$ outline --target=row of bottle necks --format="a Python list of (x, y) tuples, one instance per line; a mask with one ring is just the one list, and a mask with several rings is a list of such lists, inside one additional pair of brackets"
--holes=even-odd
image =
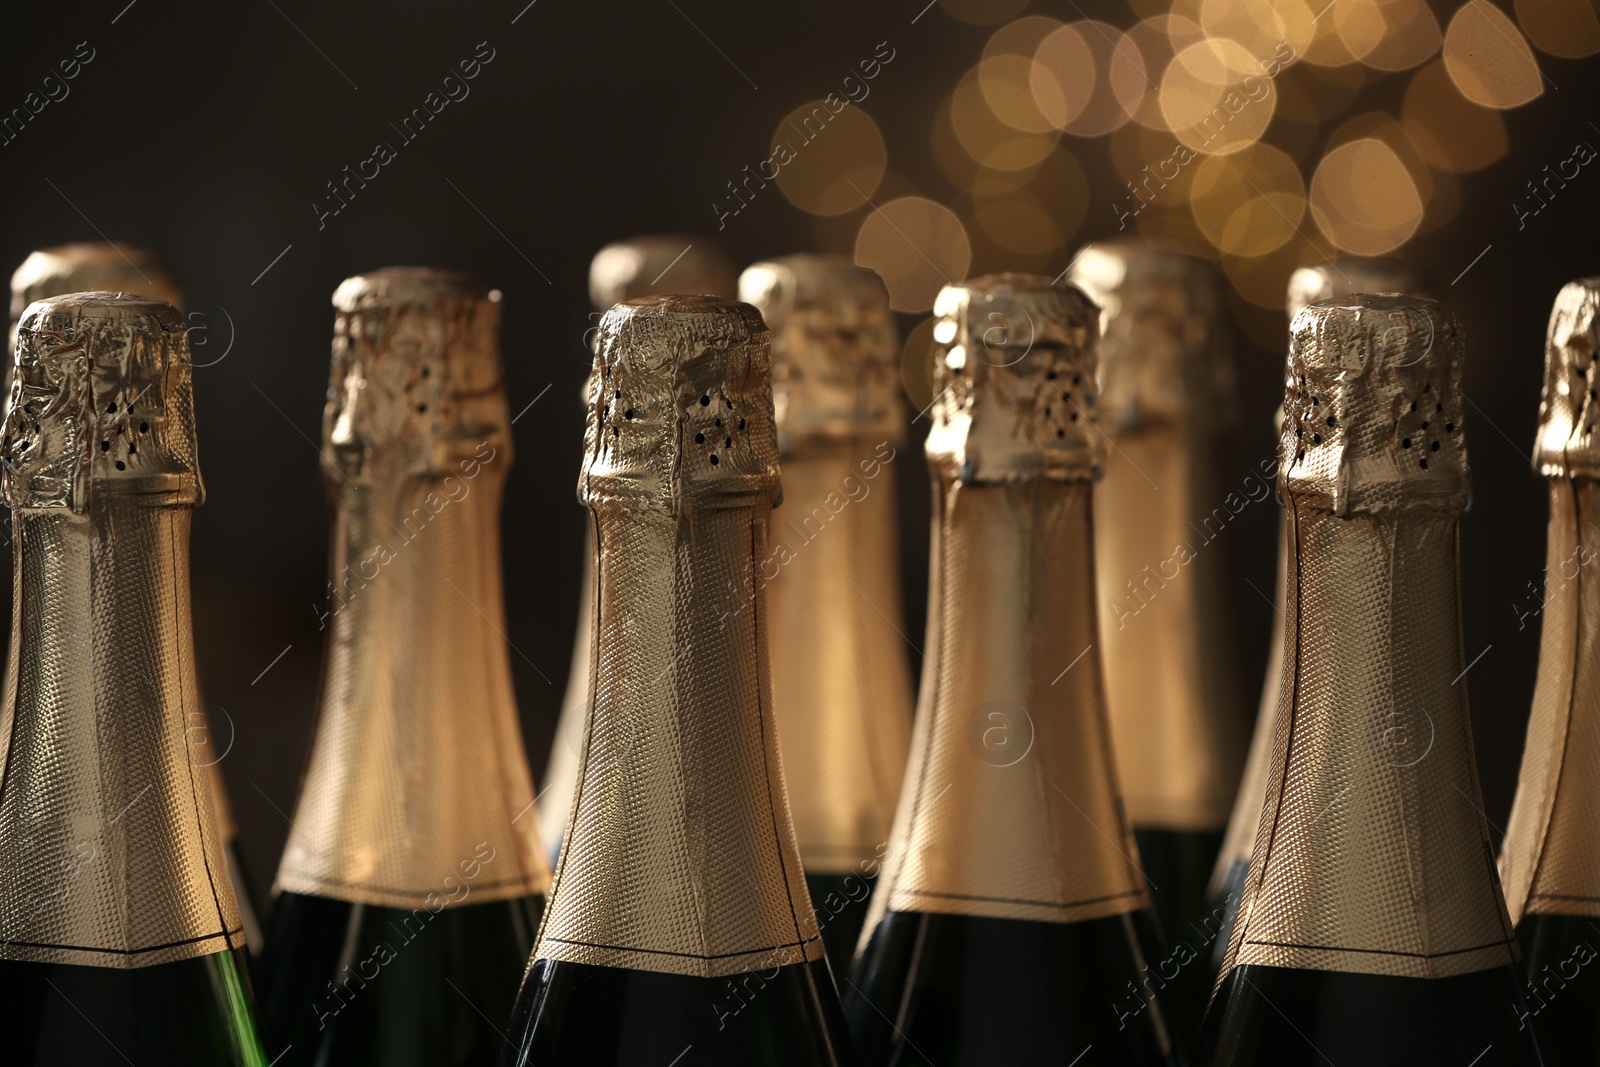
[[(928, 790), (900, 803), (917, 812), (950, 837), (991, 838), (990, 850), (955, 857), (954, 867), (1020, 866), (1023, 870), (905, 872), (902, 855), (895, 896), (872, 900), (890, 837), (852, 863), (791, 864), (795, 847), (780, 840), (733, 861), (666, 847), (655, 857), (597, 857), (586, 849), (638, 828), (618, 815), (649, 821), (688, 819), (693, 833), (717, 819), (771, 824), (789, 819), (786, 802), (765, 766), (724, 777), (737, 787), (722, 798), (701, 779), (717, 762), (776, 756), (776, 742), (760, 739), (765, 712), (731, 733), (705, 735), (706, 752), (668, 758), (668, 782), (646, 780), (664, 753), (656, 738), (603, 736), (604, 727), (591, 712), (575, 791), (612, 790), (622, 795), (572, 804), (565, 828), (584, 842), (557, 860), (558, 884), (568, 887), (565, 913), (544, 917), (543, 853), (531, 828), (532, 790), (520, 757), (516, 733), (504, 734), (505, 720), (450, 724), (450, 737), (421, 730), (412, 750), (393, 739), (397, 725), (416, 730), (429, 701), (473, 707), (463, 691), (482, 697), (481, 705), (510, 713), (508, 676), (502, 661), (429, 679), (438, 689), (406, 695), (377, 683), (387, 675), (418, 681), (417, 660), (433, 668), (427, 641), (406, 638), (405, 619), (387, 613), (401, 609), (427, 615), (441, 659), (463, 659), (483, 634), (465, 612), (429, 595), (437, 558), (411, 570), (402, 558), (389, 587), (335, 622), (323, 721), (259, 958), (247, 960), (239, 933), (246, 920), (218, 902), (224, 921), (221, 949), (188, 955), (175, 944), (137, 950), (185, 957), (143, 966), (89, 966), (47, 957), (82, 931), (53, 928), (33, 942), (9, 933), (5, 944), (39, 950), (10, 954), (5, 965), (20, 992), (34, 1062), (96, 1062), (108, 1058), (102, 1042), (133, 1062), (314, 1063), (837, 1063), (1179, 1063), (1192, 1047), (1216, 1063), (1400, 1062), (1540, 1063), (1529, 1035), (1544, 1028), (1561, 1048), (1595, 1048), (1591, 998), (1579, 990), (1560, 997), (1591, 957), (1582, 916), (1530, 915), (1518, 926), (1543, 996), (1510, 963), (1455, 968), (1430, 962), (1428, 978), (1335, 963), (1325, 967), (1260, 963), (1234, 966), (1224, 974), (1206, 1035), (1195, 1043), (1201, 1013), (1220, 972), (1249, 867), (1239, 860), (1225, 865), (1221, 883), (1208, 900), (1206, 888), (1221, 841), (1221, 831), (1134, 823), (1136, 842), (1127, 840), (1111, 769), (1067, 756), (1076, 741), (1106, 750), (1095, 654), (1076, 717), (1090, 720), (1085, 734), (1063, 733), (1056, 720), (1072, 717), (1071, 697), (1063, 707), (978, 704), (977, 731), (959, 730), (975, 761), (950, 775), (1014, 771), (1004, 788), (977, 782), (962, 801), (978, 798), (1041, 834), (1032, 845), (1048, 853), (1056, 816), (1075, 809), (1109, 848), (1043, 863), (1043, 877), (1080, 883), (1039, 892), (1028, 886), (1026, 847), (993, 820), (961, 827), (965, 815), (930, 816), (945, 795)], [(935, 526), (936, 556), (944, 570), (930, 613), (942, 620), (931, 632), (927, 654), (940, 662), (929, 677), (950, 690), (970, 681), (944, 677), (959, 650), (990, 622), (1015, 635), (1045, 624), (1062, 645), (1090, 647), (1110, 635), (1096, 632), (1094, 532), (1087, 479), (1001, 487), (966, 473), (946, 477)], [(709, 561), (675, 560), (671, 547), (683, 533), (674, 521), (622, 517), (599, 488), (591, 498), (597, 542), (591, 634), (597, 646), (584, 667), (593, 676), (599, 663), (631, 652), (671, 679), (673, 696), (714, 693), (723, 684), (761, 704), (759, 683), (726, 666), (727, 659), (750, 661), (752, 650), (737, 644), (744, 631), (726, 624), (728, 611), (690, 612), (687, 633), (642, 634), (660, 618), (643, 599), (651, 594), (670, 599), (676, 589), (737, 589), (755, 561), (735, 549), (764, 515), (723, 531), (709, 513), (696, 517)], [(733, 304), (668, 299), (619, 309), (602, 325), (597, 380), (591, 392), (591, 438), (635, 429), (635, 397), (655, 397), (628, 379), (629, 345), (678, 344), (685, 331), (695, 343), (722, 349), (721, 380), (689, 403), (679, 419), (704, 421), (699, 437), (726, 430), (720, 465), (714, 440), (700, 474), (716, 485), (714, 467), (763, 462), (760, 433), (773, 434), (750, 394), (767, 386), (733, 378), (726, 354), (766, 327)], [(444, 403), (466, 404), (472, 392), (450, 378), (473, 373), (451, 364), (472, 351), (487, 295), (414, 272), (380, 272), (346, 283), (335, 360), (335, 385), (381, 381), (385, 362), (403, 366), (408, 406), (425, 379), (445, 391)], [(992, 328), (993, 309), (1060, 327), (1064, 336), (1098, 318), (1098, 308), (1061, 297), (1059, 288), (1007, 275), (950, 287), (961, 296), (940, 317), (968, 347)], [(384, 453), (400, 450), (358, 423), (361, 413), (337, 408), (330, 405), (329, 440), (337, 456), (332, 474), (351, 484), (342, 519), (346, 534), (391, 518), (382, 508), (406, 510), (410, 501), (370, 490), (373, 482), (416, 475), (402, 466), (386, 469)], [(976, 389), (1011, 390), (1023, 370), (1062, 384), (1053, 388), (1066, 404), (1069, 384), (1096, 380), (1092, 334), (1089, 344), (1065, 342), (1042, 364), (1031, 343), (1013, 359), (996, 358), (987, 370), (965, 364)], [(474, 574), (473, 552), (499, 553), (487, 532), (497, 501), (482, 515), (455, 515), (436, 528), (469, 548), (443, 581), (494, 628), (480, 604), (498, 601), (496, 570)], [(758, 935), (773, 930), (775, 911), (786, 909), (794, 936), (773, 938), (764, 950), (735, 935), (738, 951), (718, 953), (701, 926), (693, 952), (636, 946), (678, 944), (685, 913), (708, 907), (752, 912), (746, 927), (720, 919), (723, 934)], [(434, 835), (435, 857), (465, 842), (459, 862), (424, 886), (387, 884), (381, 873), (403, 868), (374, 840), (387, 830), (409, 836)], [(30, 518), (18, 537), (19, 613), (25, 624), (38, 608), (26, 594), (63, 578), (44, 563), (30, 576), (30, 553), (50, 552), (58, 531)], [(839, 563), (842, 574), (814, 573), (814, 600), (791, 608), (816, 631), (789, 634), (785, 647), (824, 640), (819, 609), (874, 569), (859, 560)], [(480, 840), (415, 809), (459, 802), (466, 813), (502, 806), (511, 824)], [(441, 318), (458, 353), (384, 345), (389, 332), (420, 313)], [(1025, 773), (1042, 766), (1099, 795), (1073, 797), (1051, 782), (1070, 807), (1027, 807)], [(1301, 571), (1307, 574), (1318, 551), (1337, 559), (1349, 544), (1310, 550), (1325, 533), (1319, 516), (1290, 509)], [(1082, 618), (1016, 614), (1033, 581), (1061, 590)], [(39, 328), (19, 334), (17, 393), (25, 413), (42, 344)], [(609, 699), (615, 709), (660, 693), (628, 694), (639, 676), (591, 679), (585, 706)], [(794, 263), (769, 269), (768, 287), (796, 302), (818, 264)], [(407, 775), (418, 752), (453, 788), (407, 799)], [(1430, 332), (1415, 362), (1451, 382), (1457, 357)], [(1368, 303), (1358, 309), (1377, 318), (1394, 312), (1427, 317), (1448, 334), (1453, 324), (1435, 305)], [(61, 675), (72, 668), (58, 650), (54, 660), (14, 633), (14, 664), (37, 653), (40, 673)], [(1455, 623), (1453, 592), (1431, 574), (1415, 587), (1440, 597), (1433, 622)], [(68, 885), (38, 911), (74, 918), (57, 907), (81, 869), (93, 869), (92, 843), (60, 877)], [(1435, 530), (1417, 543), (1419, 572), (1448, 555)], [(675, 348), (669, 371), (703, 382), (705, 367)], [(730, 832), (720, 825), (705, 842), (751, 842), (761, 834), (745, 824)], [(1034, 536), (1062, 551), (1059, 558), (1030, 558), (1021, 546)], [(924, 743), (912, 766), (925, 773), (914, 788), (923, 791), (936, 740)], [(1150, 250), (1115, 247), (1106, 251), (1139, 268)], [(1432, 723), (1435, 731), (1463, 727), (1465, 706), (1443, 709), (1454, 721)], [(401, 794), (399, 806), (362, 793), (359, 780), (371, 775), (374, 793)], [(807, 805), (806, 788), (786, 767), (797, 810)], [(399, 770), (372, 756), (374, 740), (389, 745)], [(1433, 897), (1454, 907), (1448, 893), (1422, 885), (1421, 913)], [(1021, 887), (1013, 898), (984, 893), (985, 887), (1007, 883)], [(120, 395), (126, 424), (143, 391)], [(711, 872), (725, 863), (738, 875), (723, 886)], [(267, 1027), (257, 1027), (251, 1008), (252, 983)], [(72, 1021), (89, 1006), (94, 1037)], [(173, 549), (178, 539), (153, 537), (147, 548)], [(1301, 355), (1337, 365), (1345, 352)], [(641, 960), (651, 954), (695, 960), (692, 964)], [(599, 928), (633, 936), (609, 942), (594, 935)], [(225, 892), (225, 880), (206, 875), (213, 896)], [(1441, 386), (1438, 411), (1458, 401)], [(953, 857), (925, 844), (936, 865)], [(1087, 883), (1112, 890), (1099, 898), (1084, 892)], [(330, 711), (336, 708), (344, 730), (329, 730)], [(757, 455), (746, 462), (734, 444), (736, 426), (740, 445)], [(488, 763), (498, 764), (482, 783), (472, 781)], [(740, 809), (747, 801), (762, 809), (756, 819)], [(1075, 863), (1104, 870), (1065, 874)], [(960, 494), (949, 492), (951, 480), (967, 479)], [(1151, 903), (1168, 923), (1162, 937)], [(967, 665), (965, 674), (982, 677), (985, 667)], [(601, 696), (607, 680), (624, 691)], [(131, 447), (115, 467), (135, 463)], [(1093, 405), (1094, 397), (1080, 388), (1079, 403)], [(684, 801), (711, 804), (716, 811), (698, 810)], [(1436, 472), (1450, 460), (1449, 452), (1434, 460)], [(366, 547), (356, 535), (342, 549)], [(702, 869), (679, 869), (684, 862), (710, 864)], [(878, 662), (867, 673), (894, 672)], [(1343, 578), (1366, 580), (1359, 567)], [(779, 599), (777, 583), (763, 595)], [(779, 734), (798, 732), (779, 721)], [(942, 353), (961, 346), (945, 339)], [(940, 710), (925, 692), (924, 707)], [(1470, 774), (1470, 747), (1461, 766)], [(981, 694), (982, 678), (967, 687)], [(1107, 345), (1118, 335), (1106, 325)]]

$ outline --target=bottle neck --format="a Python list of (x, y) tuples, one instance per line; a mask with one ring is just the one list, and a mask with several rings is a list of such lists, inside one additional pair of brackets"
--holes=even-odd
[(1097, 521), (1102, 534), (1096, 549), (1107, 696), (1117, 766), (1130, 821), (1135, 827), (1192, 832), (1211, 832), (1225, 825), (1238, 781), (1247, 742), (1226, 617), (1226, 549), (1212, 543), (1250, 502), (1268, 496), (1268, 483), (1255, 479), (1260, 494), (1253, 497), (1218, 486), (1206, 454), (1209, 447), (1194, 431), (1175, 426), (1157, 425), (1121, 437), (1107, 458), (1107, 477), (1096, 486)]
[(552, 894), (534, 957), (711, 978), (820, 958), (824, 951), (803, 879), (785, 794), (770, 703), (765, 583), (778, 565), (768, 541), (770, 509), (754, 495), (686, 508), (681, 514), (601, 498), (591, 504), (598, 545), (595, 676), (577, 786)]
[(145, 967), (227, 950), (245, 943), (197, 735), (204, 732), (194, 670), (188, 562), (189, 508), (139, 506), (106, 494), (83, 516), (60, 508), (14, 510), (16, 591), (4, 707), (0, 712), (0, 754), (5, 770), (0, 795), (0, 891), (0, 958), (115, 968)]
[(785, 502), (774, 514), (773, 545), (782, 566), (768, 588), (772, 631), (772, 685), (793, 818), (807, 874), (862, 874), (862, 863), (875, 863), (887, 842), (909, 747), (912, 697), (901, 618), (897, 559), (894, 448), (886, 441), (857, 439), (812, 443), (783, 458)]
[(359, 483), (330, 476), (335, 509), (330, 594), (321, 616), (328, 632), (319, 723), (289, 842), (278, 873), (277, 889), (389, 907), (438, 907), (483, 903), (544, 892), (548, 883), (548, 866), (536, 843), (533, 791), (515, 708), (505, 633), (500, 556), (499, 515), (507, 458), (487, 445), (448, 476), (366, 477)]
[(1593, 565), (1600, 554), (1600, 484), (1590, 478), (1551, 480), (1547, 562), (1542, 586), (1532, 581), (1515, 607), (1522, 627), (1537, 618), (1541, 621), (1540, 663), (1520, 777), (1500, 861), (1507, 902), (1514, 923), (1527, 914), (1555, 914), (1600, 917), (1600, 875), (1591, 858), (1594, 841), (1600, 836), (1600, 776), (1594, 775), (1592, 754), (1600, 741), (1600, 574)]
[(922, 692), (906, 777), (891, 843), (888, 874), (875, 899), (875, 910), (916, 911), (1052, 922), (1075, 922), (1128, 912), (1148, 905), (1118, 793), (1108, 737), (1098, 646), (1090, 481), (1038, 479), (968, 486), (945, 477), (936, 481), (930, 604)]
[(1268, 789), (1230, 952), (1230, 963), (1427, 978), (1445, 977), (1510, 964), (1514, 958), (1477, 779), (1466, 699), (1458, 582), (1458, 515), (1452, 510), (1415, 509), (1399, 513), (1336, 515), (1304, 497), (1291, 496), (1287, 515), (1292, 564), (1287, 581), (1285, 703), (1279, 715)]

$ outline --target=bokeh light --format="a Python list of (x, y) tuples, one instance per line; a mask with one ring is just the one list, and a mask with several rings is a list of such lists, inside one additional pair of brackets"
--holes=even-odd
[(941, 287), (967, 275), (971, 260), (971, 244), (959, 217), (948, 208), (924, 197), (910, 196), (883, 203), (866, 215), (856, 238), (854, 261), (879, 273), (889, 291), (891, 307), (901, 311), (925, 311), (931, 308)]
[(1499, 112), (1473, 103), (1460, 94), (1441, 60), (1428, 64), (1415, 74), (1407, 88), (1402, 107), (1402, 122), (1413, 143), (1433, 167), (1456, 173), (1468, 173), (1488, 166), (1505, 156), (1508, 150), (1508, 138), (1504, 122)]
[(961, 147), (975, 163), (995, 169), (1014, 170), (1032, 166), (1042, 160), (1060, 136), (1051, 126), (1048, 134), (1021, 131), (1005, 123), (991, 108), (983, 93), (978, 70), (974, 69), (963, 76), (950, 100), (950, 124)]
[(1174, 134), (1192, 150), (1215, 154), (1236, 151), (1258, 139), (1271, 121), (1276, 105), (1276, 95), (1258, 60), (1235, 41), (1213, 37), (1184, 49), (1175, 56), (1163, 75), (1160, 87), (1161, 111)]
[(933, 401), (932, 363), (933, 357), (935, 319), (926, 318), (909, 332), (903, 345), (901, 359), (901, 380), (907, 396), (918, 411), (926, 409)]
[(1459, 90), (1470, 100), (1483, 106), (1502, 109), (1517, 107), (1539, 96), (1542, 91), (1542, 77), (1534, 54), (1516, 26), (1501, 10), (1485, 0), (1468, 0), (1450, 20), (1443, 47), (1446, 69)]
[(875, 193), (887, 166), (887, 150), (877, 123), (858, 105), (847, 105), (835, 113), (825, 101), (820, 100), (799, 106), (782, 120), (773, 134), (771, 159), (763, 166), (777, 167), (776, 181), (785, 196), (800, 210), (819, 215), (839, 215), (860, 207)]
[(995, 25), (1015, 17), (1028, 6), (1029, 0), (939, 0), (940, 7), (950, 15), (967, 23), (984, 26)]
[(1041, 41), (1034, 55), (1033, 90), (1039, 109), (1057, 128), (1080, 137), (1100, 137), (1127, 123), (1151, 85), (1140, 50), (1121, 30), (1107, 23), (1088, 20), (1062, 26)]
[(1514, 9), (1521, 27), (1535, 47), (1551, 55), (1566, 58), (1584, 58), (1600, 52), (1600, 18), (1591, 0), (1516, 0)]
[(1272, 146), (1256, 144), (1230, 155), (1205, 157), (1197, 166), (1189, 207), (1201, 232), (1220, 252), (1242, 256), (1261, 256), (1282, 246), (1294, 238), (1306, 208), (1305, 188), (1299, 169), (1287, 154)]
[(1158, 88), (1162, 77), (1173, 57), (1180, 51), (1203, 40), (1206, 34), (1197, 23), (1178, 15), (1162, 14), (1141, 20), (1125, 34), (1129, 43), (1139, 51), (1144, 70), (1154, 88), (1148, 87), (1139, 103), (1132, 111), (1133, 121), (1150, 128), (1171, 131), (1161, 109)]
[(1394, 150), (1380, 138), (1360, 138), (1335, 147), (1325, 154), (1312, 180), (1309, 200), (1314, 218), (1323, 234), (1341, 250), (1360, 255), (1383, 255), (1399, 247), (1415, 233), (1423, 216), (1423, 203), (1413, 177)]

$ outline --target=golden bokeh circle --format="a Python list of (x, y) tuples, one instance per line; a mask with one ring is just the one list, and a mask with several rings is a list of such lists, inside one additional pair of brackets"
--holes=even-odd
[(1515, 0), (1515, 10), (1518, 22), (1534, 46), (1551, 55), (1564, 58), (1584, 58), (1600, 52), (1600, 18), (1591, 0)]
[(860, 207), (875, 193), (887, 166), (887, 148), (877, 124), (859, 105), (848, 104), (837, 110), (826, 100), (818, 100), (796, 107), (774, 130), (770, 158), (755, 168), (763, 176), (775, 169), (777, 185), (790, 202), (802, 210), (817, 215), (840, 215)]
[(1304, 181), (1293, 159), (1276, 147), (1256, 143), (1230, 155), (1205, 157), (1197, 164), (1189, 205), (1202, 234), (1221, 252), (1239, 256), (1260, 256), (1275, 250), (1294, 238), (1307, 206)]
[(1423, 202), (1412, 176), (1394, 150), (1380, 138), (1361, 138), (1337, 146), (1325, 153), (1312, 179), (1309, 201), (1312, 213), (1323, 234), (1341, 250), (1358, 255), (1383, 255), (1401, 246), (1415, 234), (1423, 215)]
[(1277, 97), (1259, 62), (1237, 43), (1226, 39), (1208, 39), (1188, 47), (1177, 54), (1164, 72), (1159, 92), (1163, 116), (1175, 135), (1194, 151), (1217, 154), (1235, 151), (1259, 139), (1273, 117)]
[(971, 243), (959, 217), (945, 206), (917, 195), (885, 202), (867, 213), (857, 234), (854, 261), (878, 271), (889, 291), (891, 307), (901, 311), (925, 311), (931, 308), (941, 287), (966, 277), (971, 260)]
[(1527, 103), (1543, 93), (1542, 76), (1532, 49), (1515, 24), (1499, 8), (1485, 0), (1468, 0), (1452, 17), (1445, 35), (1443, 47), (1445, 66), (1456, 86), (1469, 100), (1486, 107), (1508, 109)]
[(1413, 143), (1430, 165), (1443, 171), (1466, 173), (1485, 168), (1507, 155), (1509, 145), (1505, 122), (1498, 111), (1480, 106), (1463, 97), (1450, 77), (1442, 60), (1436, 60), (1417, 71), (1408, 85), (1401, 109), (1402, 123)]
[(1002, 170), (1017, 170), (1035, 165), (1047, 155), (1059, 136), (1053, 126), (1047, 126), (1049, 133), (1035, 133), (1019, 130), (1002, 121), (990, 106), (983, 93), (978, 70), (974, 68), (963, 76), (950, 99), (949, 120), (957, 141), (968, 156), (979, 165)]
[(1088, 20), (1063, 25), (1042, 40), (1034, 54), (1032, 87), (1039, 110), (1060, 130), (1081, 137), (1102, 137), (1126, 123), (1139, 106), (1150, 84), (1140, 49), (1119, 28), (1100, 21)]

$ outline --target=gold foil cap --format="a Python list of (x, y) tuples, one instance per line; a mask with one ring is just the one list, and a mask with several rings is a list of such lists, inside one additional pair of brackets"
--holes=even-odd
[(1231, 422), (1235, 371), (1219, 330), (1221, 299), (1217, 271), (1210, 262), (1129, 238), (1088, 245), (1077, 255), (1067, 277), (1100, 306), (1099, 376), (1101, 391), (1098, 425), (1114, 436), (1157, 425), (1192, 424), (1214, 430)]
[(1535, 467), (1546, 477), (1600, 477), (1600, 445), (1594, 433), (1600, 408), (1595, 395), (1600, 386), (1600, 306), (1600, 276), (1570, 282), (1559, 292), (1552, 310), (1547, 333), (1544, 382), (1534, 460)]
[(996, 273), (943, 288), (934, 306), (934, 399), (931, 429), (924, 448), (932, 465), (953, 470), (953, 477), (968, 484), (1007, 482), (1043, 477), (1061, 480), (1093, 480), (1101, 471), (1100, 435), (1092, 426), (1096, 409), (1096, 347), (1099, 313), (1091, 299), (1073, 285), (1057, 286), (1038, 276)]
[(391, 267), (346, 279), (333, 294), (336, 319), (328, 403), (324, 419), (324, 468), (357, 482), (371, 479), (374, 464), (413, 470), (420, 475), (447, 472), (486, 440), (497, 450), (511, 450), (510, 423), (499, 358), (500, 295), (469, 275), (427, 268)]
[(189, 346), (183, 319), (172, 305), (151, 298), (92, 291), (56, 297), (30, 304), (19, 321), (10, 401), (0, 452), (4, 457), (3, 491), (12, 509), (65, 507), (84, 514), (96, 493), (111, 493), (154, 506), (195, 506), (205, 495), (198, 466)]
[(897, 441), (902, 438), (904, 416), (899, 371), (900, 346), (886, 288), (877, 273), (837, 256), (795, 255), (753, 264), (740, 276), (739, 297), (757, 308), (772, 331), (772, 384), (781, 452), (786, 455), (806, 441), (867, 437)]
[(606, 246), (592, 258), (589, 274), (589, 294), (594, 307), (603, 310), (614, 304), (665, 293), (690, 294), (732, 298), (738, 289), (738, 271), (732, 260), (712, 239), (701, 235), (677, 234), (638, 235)]
[(1291, 326), (1283, 435), (1280, 444), (1280, 491), (1285, 495), (1320, 497), (1335, 514), (1382, 513), (1407, 507), (1460, 513), (1470, 505), (1470, 483), (1462, 425), (1462, 395), (1459, 387), (1465, 343), (1454, 314), (1441, 302), (1397, 295), (1358, 295), (1309, 305), (1297, 314)]
[(700, 507), (746, 506), (751, 495), (775, 502), (780, 489), (769, 366), (769, 333), (758, 312), (748, 304), (702, 296), (657, 296), (621, 303), (604, 315), (599, 334), (579, 496), (586, 503), (617, 502), (638, 510), (655, 510), (678, 514)]
[(1398, 260), (1385, 258), (1348, 256), (1298, 268), (1291, 274), (1287, 288), (1286, 308), (1291, 319), (1303, 308), (1310, 304), (1360, 293), (1374, 293), (1423, 295), (1429, 286), (1422, 272)]
[(10, 318), (15, 323), (28, 305), (38, 300), (71, 292), (88, 291), (119, 292), (146, 296), (180, 307), (183, 303), (181, 289), (174, 275), (154, 253), (133, 246), (111, 243), (76, 243), (39, 250), (30, 254), (11, 276)]

